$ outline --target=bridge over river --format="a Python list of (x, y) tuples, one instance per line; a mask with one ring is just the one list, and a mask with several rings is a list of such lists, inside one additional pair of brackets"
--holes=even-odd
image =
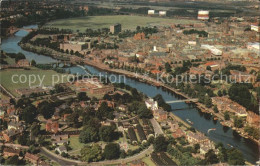
[(166, 101), (167, 104), (177, 103), (184, 102), (198, 102), (198, 99), (196, 98), (192, 98), (194, 99), (188, 99), (180, 100)]

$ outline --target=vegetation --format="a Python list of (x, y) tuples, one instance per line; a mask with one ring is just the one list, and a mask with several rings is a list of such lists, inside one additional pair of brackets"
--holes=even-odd
[(104, 154), (103, 154), (106, 159), (110, 160), (119, 158), (120, 152), (120, 148), (119, 144), (115, 143), (110, 143), (106, 145), (104, 150)]
[(102, 148), (97, 144), (93, 144), (95, 145), (87, 145), (82, 148), (80, 152), (81, 154), (81, 160), (83, 161), (90, 162), (94, 162), (98, 161), (102, 159)]
[(159, 135), (159, 136), (155, 138), (153, 146), (154, 146), (155, 153), (156, 152), (163, 152), (163, 151), (165, 152), (167, 150), (168, 142), (166, 138), (162, 135)]
[(190, 29), (192, 30), (185, 30), (184, 29), (183, 34), (187, 35), (192, 34), (198, 34), (200, 38), (201, 37), (208, 37), (208, 33), (207, 32), (203, 30), (204, 31), (200, 31), (195, 29)]

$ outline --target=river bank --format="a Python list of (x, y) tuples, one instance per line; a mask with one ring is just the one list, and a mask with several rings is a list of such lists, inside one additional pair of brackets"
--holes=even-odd
[[(92, 66), (101, 70), (102, 70), (113, 73), (124, 75), (130, 78), (136, 79), (139, 81), (141, 81), (151, 85), (164, 88), (172, 92), (176, 95), (178, 95), (186, 99), (191, 99), (190, 97), (176, 89), (173, 88), (163, 83), (149, 77), (145, 77), (142, 75), (141, 75), (131, 72), (119, 69), (110, 69), (108, 66), (101, 64), (94, 63), (90, 61), (85, 61), (85, 64)], [(228, 123), (230, 124), (225, 123), (224, 116), (219, 113), (215, 113), (213, 109), (212, 108), (208, 108), (203, 104), (198, 102), (194, 102), (190, 101), (191, 103), (195, 104), (198, 109), (205, 113), (207, 113), (213, 115), (219, 119), (221, 124), (224, 126), (229, 127), (236, 131), (239, 135), (245, 138), (248, 138), (255, 142), (255, 143), (260, 144), (260, 140), (257, 140), (252, 137), (251, 137), (240, 129), (233, 126), (233, 123)]]
[[(245, 139), (241, 137), (234, 131), (231, 128), (225, 127), (218, 122), (220, 121), (212, 121), (212, 120), (207, 113), (203, 113), (196, 107), (192, 106), (196, 104), (187, 104), (184, 102), (180, 102), (178, 103), (170, 104), (173, 110), (172, 112), (178, 117), (184, 121), (189, 118), (193, 122), (192, 127), (201, 132), (207, 135), (212, 140), (215, 142), (222, 142), (226, 146), (231, 145), (236, 148), (240, 150), (244, 155), (246, 160), (254, 163), (259, 160), (259, 152), (258, 145), (249, 139)], [(45, 64), (57, 62), (57, 60), (43, 55), (37, 54), (31, 52), (25, 51), (17, 44), (27, 33), (26, 31), (20, 30), (15, 35), (3, 40), (1, 46), (3, 51), (7, 52), (14, 53), (22, 52), (30, 62), (33, 58), (38, 64)], [(130, 78), (126, 77), (126, 84), (142, 92), (148, 96), (152, 97), (158, 94), (162, 95), (165, 101), (178, 100), (184, 98), (180, 96), (176, 98), (176, 94), (158, 86), (151, 86), (151, 84), (146, 84), (144, 80), (138, 81), (136, 80), (141, 80), (134, 77)], [(102, 70), (103, 66), (99, 66), (101, 64), (96, 64), (97, 66), (91, 67), (94, 65), (85, 65), (84, 67), (88, 69), (91, 73), (96, 74), (102, 73), (105, 74), (104, 70)], [(79, 74), (83, 75), (87, 72), (78, 66), (74, 67), (67, 68), (67, 70), (70, 70), (72, 74)], [(216, 130), (207, 134), (208, 128), (216, 128)], [(104, 69), (108, 72), (112, 69)], [(177, 107), (178, 111), (175, 111)]]

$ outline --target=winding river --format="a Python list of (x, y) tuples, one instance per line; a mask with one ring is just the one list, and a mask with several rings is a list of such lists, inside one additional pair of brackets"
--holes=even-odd
[[(218, 121), (214, 121), (210, 115), (203, 113), (194, 106), (183, 102), (171, 104), (172, 109), (174, 114), (178, 116), (185, 121), (189, 118), (193, 123), (193, 127), (200, 131), (204, 133), (213, 141), (217, 142), (221, 142), (227, 147), (232, 146), (240, 150), (243, 154), (246, 160), (252, 163), (254, 163), (259, 160), (259, 149), (257, 144), (252, 141), (248, 139), (243, 138), (237, 133), (230, 128), (222, 126)], [(43, 55), (39, 55), (34, 53), (23, 50), (21, 48), (18, 44), (22, 37), (29, 33), (23, 30), (20, 30), (14, 35), (2, 40), (1, 49), (6, 52), (13, 53), (23, 52), (28, 60), (34, 59), (37, 63), (47, 63), (56, 62), (56, 60), (52, 58)], [(165, 101), (179, 100), (179, 97), (174, 94), (173, 93), (151, 85), (144, 83), (138, 81), (130, 78), (125, 78), (125, 83), (130, 86), (135, 88), (150, 97), (153, 97), (158, 94), (162, 95)], [(84, 67), (88, 69), (91, 73), (96, 74), (100, 73), (110, 76), (111, 74), (99, 70), (91, 66), (85, 65)], [(69, 70), (73, 73), (85, 74), (85, 72), (82, 68), (78, 67), (70, 67)], [(112, 75), (116, 76), (111, 78), (112, 82), (114, 80), (120, 81), (119, 76), (120, 75), (114, 74)], [(216, 131), (211, 131), (208, 135), (207, 131), (211, 128), (216, 128)], [(27, 28), (30, 28), (37, 26), (31, 26)], [(177, 109), (181, 109), (177, 111), (173, 111)]]

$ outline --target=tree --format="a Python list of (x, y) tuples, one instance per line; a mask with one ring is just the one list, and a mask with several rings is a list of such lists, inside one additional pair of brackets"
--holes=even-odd
[(228, 112), (226, 110), (224, 113), (224, 119), (226, 120), (230, 120), (230, 116)]
[(95, 141), (98, 141), (99, 139), (98, 135), (98, 131), (95, 128), (87, 126), (88, 127), (84, 127), (84, 128), (81, 132), (79, 136), (79, 142), (83, 143), (87, 143)]
[(223, 96), (222, 91), (220, 90), (218, 90), (218, 96), (221, 96), (219, 97)]
[(152, 111), (148, 109), (145, 105), (143, 105), (138, 109), (137, 113), (140, 118), (148, 118), (149, 119), (153, 117)]
[(102, 159), (102, 148), (97, 144), (92, 145), (94, 146), (88, 145), (87, 145), (82, 148), (80, 152), (81, 154), (81, 159), (82, 161), (91, 162), (96, 162)]
[(168, 63), (169, 62), (165, 63), (165, 68), (167, 73), (170, 73), (172, 71), (171, 68), (170, 64)]
[(119, 144), (115, 143), (110, 143), (106, 145), (104, 151), (104, 157), (109, 160), (114, 159), (115, 159), (119, 158), (120, 154), (120, 148)]
[(250, 107), (251, 99), (251, 94), (247, 85), (243, 84), (232, 84), (232, 85), (229, 90), (228, 93), (229, 96), (231, 100), (232, 100), (239, 103), (240, 104), (245, 107), (248, 108)]
[(243, 119), (238, 117), (235, 117), (234, 120), (234, 126), (238, 128), (239, 128), (243, 127), (244, 123), (243, 125)]
[(215, 113), (218, 113), (219, 112), (217, 107), (218, 106), (214, 105), (213, 109)]
[(5, 165), (18, 165), (22, 163), (20, 162), (19, 159), (18, 155), (15, 155), (11, 157), (6, 160), (5, 161)]
[(47, 119), (51, 118), (54, 113), (55, 108), (54, 108), (52, 104), (46, 101), (41, 102), (38, 106), (39, 113), (40, 113), (45, 117), (43, 118)]
[(160, 152), (164, 151), (165, 152), (167, 150), (168, 142), (165, 137), (161, 134), (160, 136), (159, 134), (159, 136), (155, 138), (153, 146), (154, 146), (155, 153), (156, 152)]
[(31, 62), (31, 66), (36, 66), (36, 61), (33, 59)]
[(86, 92), (79, 92), (77, 95), (78, 100), (80, 101), (84, 101), (89, 100), (89, 98), (86, 94)]
[(79, 123), (80, 125), (79, 120), (79, 114), (76, 112), (74, 112), (67, 117), (67, 122), (71, 125), (76, 128), (79, 127)]
[(211, 148), (205, 155), (205, 158), (206, 164), (214, 164), (219, 162), (216, 154), (215, 153)]
[(33, 124), (31, 126), (30, 131), (32, 136), (36, 137), (40, 132), (40, 125), (35, 122), (33, 122)]
[(243, 157), (243, 154), (241, 152), (234, 148), (230, 149), (227, 151), (228, 160), (228, 164), (231, 165), (245, 165), (245, 161)]
[(33, 122), (37, 115), (37, 110), (34, 105), (29, 105), (31, 106), (28, 106), (24, 109), (22, 110), (20, 115), (21, 119), (25, 121), (26, 123), (31, 124)]
[(211, 99), (207, 94), (204, 99), (204, 103), (208, 109), (209, 108), (212, 107), (212, 100)]
[(115, 133), (114, 132), (114, 128), (111, 126), (102, 126), (99, 130), (99, 136), (101, 140), (107, 142), (111, 142), (114, 138)]

